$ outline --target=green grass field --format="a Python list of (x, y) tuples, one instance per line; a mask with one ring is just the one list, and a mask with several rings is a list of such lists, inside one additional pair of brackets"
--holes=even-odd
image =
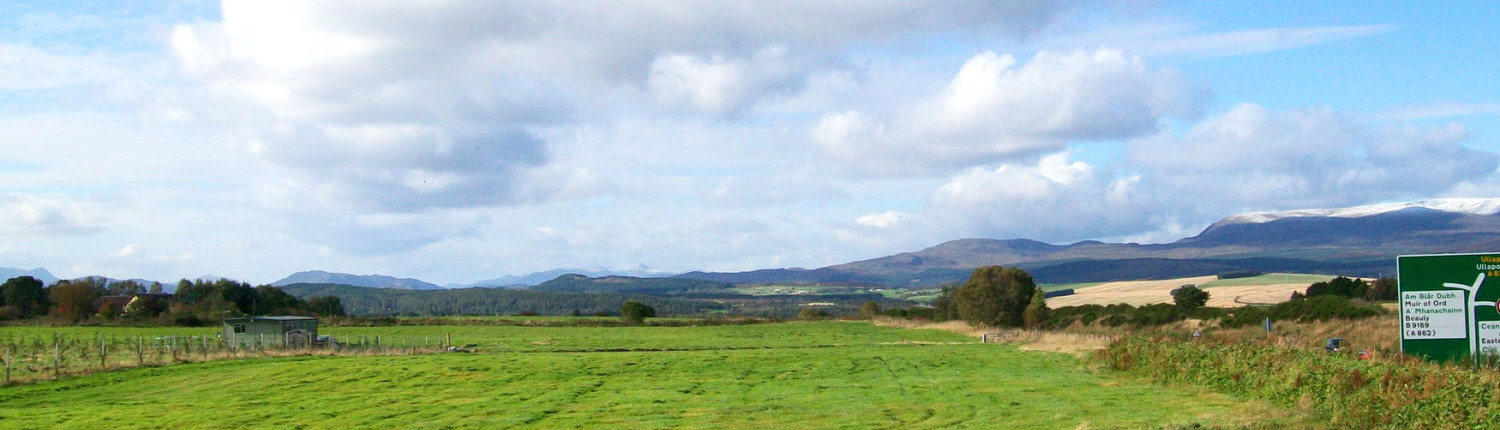
[(1069, 289), (1081, 289), (1100, 285), (1105, 283), (1103, 282), (1089, 282), (1087, 283), (1078, 283), (1056, 284), (1039, 284), (1038, 287), (1047, 292)]
[[(1146, 428), (1197, 423), (1232, 426), (1297, 422), (1283, 410), (1193, 388), (1153, 385), (1141, 379), (1096, 369), (1072, 355), (1021, 351), (1009, 346), (981, 345), (966, 337), (942, 331), (889, 328), (854, 322), (793, 323), (694, 327), (504, 327), (457, 326), (329, 328), (324, 333), (415, 337), (451, 333), (455, 343), (478, 343), (480, 352), (398, 356), (322, 356), (231, 360), (129, 369), (0, 388), (0, 427), (7, 428), (648, 428)], [(37, 335), (50, 328), (3, 327), (1, 335)], [(148, 329), (70, 328), (69, 336), (98, 336), (102, 331)]]

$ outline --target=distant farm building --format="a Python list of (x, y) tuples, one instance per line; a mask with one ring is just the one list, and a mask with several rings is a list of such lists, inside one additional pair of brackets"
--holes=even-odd
[(268, 346), (301, 347), (310, 346), (317, 337), (317, 321), (316, 317), (292, 316), (257, 316), (251, 317), (225, 318), (223, 325), (223, 337), (227, 342), (241, 346)]

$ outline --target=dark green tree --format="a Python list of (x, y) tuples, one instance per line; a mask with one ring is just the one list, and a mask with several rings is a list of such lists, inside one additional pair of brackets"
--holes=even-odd
[(1199, 308), (1205, 305), (1209, 299), (1210, 293), (1201, 289), (1195, 285), (1185, 285), (1172, 291), (1173, 300), (1175, 305), (1180, 308), (1186, 310), (1191, 310)]
[(621, 317), (626, 323), (633, 324), (642, 324), (646, 318), (656, 316), (655, 310), (651, 307), (635, 300), (626, 300), (621, 308)]
[(325, 317), (334, 316), (346, 316), (346, 312), (340, 298), (336, 296), (323, 296), (321, 297), (313, 297), (307, 300), (307, 308), (316, 315)]
[(1397, 299), (1399, 291), (1396, 278), (1386, 277), (1381, 277), (1371, 284), (1367, 290), (1365, 296), (1366, 299), (1372, 301), (1392, 301)]
[(247, 315), (255, 315), (256, 307), (256, 295), (255, 290), (246, 284), (228, 280), (220, 280), (213, 283), (213, 288), (217, 290), (225, 302), (232, 304), (239, 313)]
[(1030, 329), (1035, 329), (1040, 328), (1041, 324), (1047, 319), (1048, 313), (1048, 309), (1045, 303), (1045, 292), (1040, 289), (1036, 289), (1032, 295), (1029, 303), (1024, 311), (1023, 320), (1025, 328)]
[(957, 291), (953, 298), (960, 316), (971, 325), (981, 325), (993, 327), (1015, 327), (1023, 324), (1023, 313), (1037, 289), (1031, 275), (1023, 270), (1013, 267), (987, 266), (976, 269), (971, 276)]
[(1320, 282), (1310, 285), (1306, 292), (1305, 296), (1309, 298), (1324, 295), (1334, 295), (1352, 298), (1365, 298), (1369, 285), (1362, 279), (1352, 279), (1344, 276), (1340, 276), (1326, 282)]
[(286, 314), (295, 314), (306, 307), (306, 303), (296, 297), (289, 294), (277, 287), (264, 285), (254, 288), (254, 309), (257, 315)]
[(944, 321), (960, 319), (956, 304), (953, 299), (954, 289), (946, 285), (941, 287), (939, 295), (933, 301), (932, 320), (940, 322)]
[(105, 295), (110, 296), (132, 296), (145, 293), (146, 291), (144, 287), (135, 281), (131, 280), (125, 280), (123, 281), (112, 281), (107, 283)]
[(31, 276), (20, 276), (6, 281), (0, 288), (0, 294), (3, 298), (4, 305), (16, 309), (18, 318), (26, 318), (44, 314), (46, 310), (46, 295), (43, 282)]

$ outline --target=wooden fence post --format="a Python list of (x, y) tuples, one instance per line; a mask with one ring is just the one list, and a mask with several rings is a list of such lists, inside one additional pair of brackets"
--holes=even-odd
[(60, 354), (59, 347), (60, 339), (54, 336), (54, 351), (53, 362), (54, 378), (57, 378), (59, 375), (59, 366)]

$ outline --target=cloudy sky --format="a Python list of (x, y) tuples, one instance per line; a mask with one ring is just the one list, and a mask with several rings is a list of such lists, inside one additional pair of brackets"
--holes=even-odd
[(1167, 242), (1184, 237), (1231, 213), (1342, 206), (1454, 196), (1491, 197), (1500, 185), (1500, 37), (1500, 6), (1493, 2), (899, 1), (758, 0), (753, 2), (653, 1), (133, 1), (61, 2), (21, 0), (0, 4), (0, 267), (48, 268), (61, 277), (92, 275), (170, 280), (215, 274), (263, 284), (308, 269), (464, 282), (563, 267), (669, 271), (815, 267), (887, 255), (966, 237)]

